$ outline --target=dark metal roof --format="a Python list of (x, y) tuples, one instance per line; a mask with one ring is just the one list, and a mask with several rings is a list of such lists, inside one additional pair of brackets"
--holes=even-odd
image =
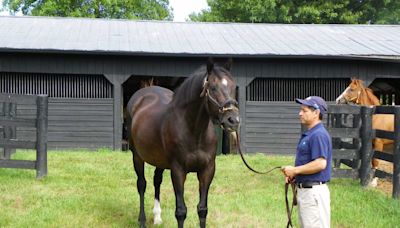
[(292, 24), (261, 24), (239, 23), (210, 23), (120, 20), (75, 18), (33, 17), (19, 17), (7, 16), (0, 18), (0, 51), (72, 53), (92, 53), (142, 55), (198, 56), (211, 55), (253, 57), (308, 57), (312, 56), (327, 57), (352, 57), (390, 59), (400, 59), (400, 25), (348, 25)]

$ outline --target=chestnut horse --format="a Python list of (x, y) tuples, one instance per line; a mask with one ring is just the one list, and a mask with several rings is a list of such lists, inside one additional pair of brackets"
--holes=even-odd
[[(352, 79), (350, 84), (344, 91), (336, 100), (336, 104), (344, 104), (351, 103), (359, 105), (380, 105), (379, 99), (374, 95), (371, 89), (365, 87), (362, 80), (358, 79)], [(394, 131), (394, 115), (388, 114), (375, 114), (372, 118), (372, 128), (375, 129), (387, 131)], [(393, 140), (378, 138), (373, 139), (373, 146), (375, 151), (384, 151), (384, 144), (393, 144)], [(375, 170), (378, 167), (379, 163), (377, 159), (373, 159), (372, 166)]]
[(223, 66), (215, 65), (210, 58), (206, 66), (202, 66), (183, 82), (175, 93), (168, 89), (156, 86), (145, 87), (137, 91), (130, 99), (128, 105), (130, 120), (130, 143), (132, 147), (134, 169), (138, 177), (137, 182), (137, 187), (140, 197), (140, 210), (138, 219), (141, 227), (145, 227), (146, 218), (144, 210), (144, 195), (146, 187), (146, 182), (144, 172), (144, 162), (156, 167), (154, 175), (155, 201), (153, 211), (155, 224), (161, 224), (160, 186), (164, 169), (170, 169), (176, 202), (175, 216), (179, 227), (183, 227), (187, 212), (184, 197), (184, 184), (188, 172), (196, 172), (199, 182), (199, 202), (197, 206), (197, 211), (200, 222), (200, 227), (206, 227), (206, 218), (208, 211), (207, 202), (209, 187), (214, 177), (217, 139), (213, 123), (217, 124), (229, 131), (237, 130), (239, 123), (239, 110), (235, 99), (236, 91), (236, 84), (230, 72), (231, 60)]

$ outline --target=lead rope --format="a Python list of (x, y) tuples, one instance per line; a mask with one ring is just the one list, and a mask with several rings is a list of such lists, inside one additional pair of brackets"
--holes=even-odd
[[(296, 194), (296, 187), (294, 183), (285, 183), (285, 198), (287, 217), (288, 217), (287, 228), (292, 227), (293, 227), (292, 221), (291, 217), (293, 209), (294, 206), (297, 205)], [(280, 169), (283, 167), (279, 166), (273, 167), (273, 168), (267, 171), (263, 172), (258, 171), (252, 168), (246, 161), (241, 150), (240, 139), (240, 137), (236, 129), (235, 134), (236, 132), (237, 147), (242, 160), (248, 169), (254, 172), (255, 173), (262, 174), (266, 174), (271, 172), (276, 169)], [(293, 195), (293, 198), (291, 207), (289, 207), (289, 203), (288, 194), (289, 185), (291, 186)]]
[[(297, 206), (296, 192), (296, 188), (295, 183), (285, 183), (285, 197), (286, 209), (288, 220), (286, 228), (293, 227), (293, 226), (292, 222), (291, 217), (293, 210), (293, 208), (296, 204)], [(289, 204), (288, 194), (289, 184), (291, 187), (293, 195), (292, 204), (290, 207)]]
[(237, 145), (238, 145), (237, 147), (242, 160), (248, 169), (256, 173), (261, 174), (266, 174), (271, 172), (276, 169), (281, 169), (281, 166), (278, 166), (274, 167), (271, 169), (267, 171), (263, 172), (255, 170), (251, 167), (250, 166), (246, 161), (241, 150), (240, 141), (240, 137), (236, 129), (235, 134), (236, 132)]

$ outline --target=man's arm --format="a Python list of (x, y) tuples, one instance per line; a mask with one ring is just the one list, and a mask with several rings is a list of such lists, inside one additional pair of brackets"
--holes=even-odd
[(304, 175), (317, 173), (325, 169), (327, 165), (327, 162), (325, 158), (321, 157), (320, 157), (304, 165), (295, 167), (291, 166), (286, 166), (282, 167), (282, 171), (289, 179), (293, 179), (296, 176), (300, 174)]

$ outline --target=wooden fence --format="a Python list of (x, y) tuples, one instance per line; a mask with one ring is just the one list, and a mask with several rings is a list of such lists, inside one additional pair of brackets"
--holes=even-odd
[[(333, 147), (332, 156), (334, 162), (332, 172), (332, 176), (342, 178), (347, 177), (355, 179), (359, 177), (359, 172), (361, 160), (361, 132), (362, 124), (360, 116), (362, 106), (330, 105), (327, 120), (327, 128), (332, 138)], [(348, 167), (341, 168), (340, 164), (344, 164)]]
[(374, 151), (373, 157), (393, 163), (393, 174), (392, 174), (379, 170), (376, 171), (375, 176), (380, 177), (389, 177), (392, 179), (393, 187), (392, 195), (395, 199), (400, 197), (400, 106), (376, 106), (375, 109), (374, 114), (394, 114), (394, 132), (391, 132), (379, 130), (375, 130), (375, 137), (394, 140), (393, 149), (392, 153), (385, 153), (381, 151)]
[[(392, 194), (393, 198), (399, 198), (400, 194), (400, 106), (380, 106), (374, 107), (343, 105), (330, 105), (328, 113), (327, 127), (332, 137), (333, 145), (333, 158), (334, 162), (333, 173), (333, 177), (345, 177), (360, 178), (361, 186), (367, 186), (374, 176), (383, 177), (391, 177), (393, 185)], [(395, 119), (395, 132), (390, 132), (372, 129), (372, 114), (393, 114)], [(393, 154), (384, 153), (379, 151), (373, 152), (372, 141), (374, 137), (390, 139), (394, 140), (394, 145)], [(374, 173), (371, 168), (371, 162), (373, 157), (388, 161), (393, 163), (393, 175), (379, 170)], [(339, 166), (344, 163), (347, 167), (343, 168)]]
[[(36, 169), (36, 177), (41, 178), (47, 175), (47, 138), (48, 116), (48, 97), (44, 95), (30, 95), (8, 94), (0, 94), (0, 104), (2, 107), (2, 111), (0, 117), (0, 144), (0, 148), (3, 148), (0, 154), (0, 167), (5, 168)], [(12, 160), (11, 157), (12, 152), (17, 148), (26, 149), (36, 149), (36, 161), (18, 160)], [(37, 110), (35, 119), (20, 118), (17, 114), (18, 112), (18, 104), (22, 104), (36, 104)], [(36, 128), (36, 141), (31, 141), (18, 139), (18, 128)]]

